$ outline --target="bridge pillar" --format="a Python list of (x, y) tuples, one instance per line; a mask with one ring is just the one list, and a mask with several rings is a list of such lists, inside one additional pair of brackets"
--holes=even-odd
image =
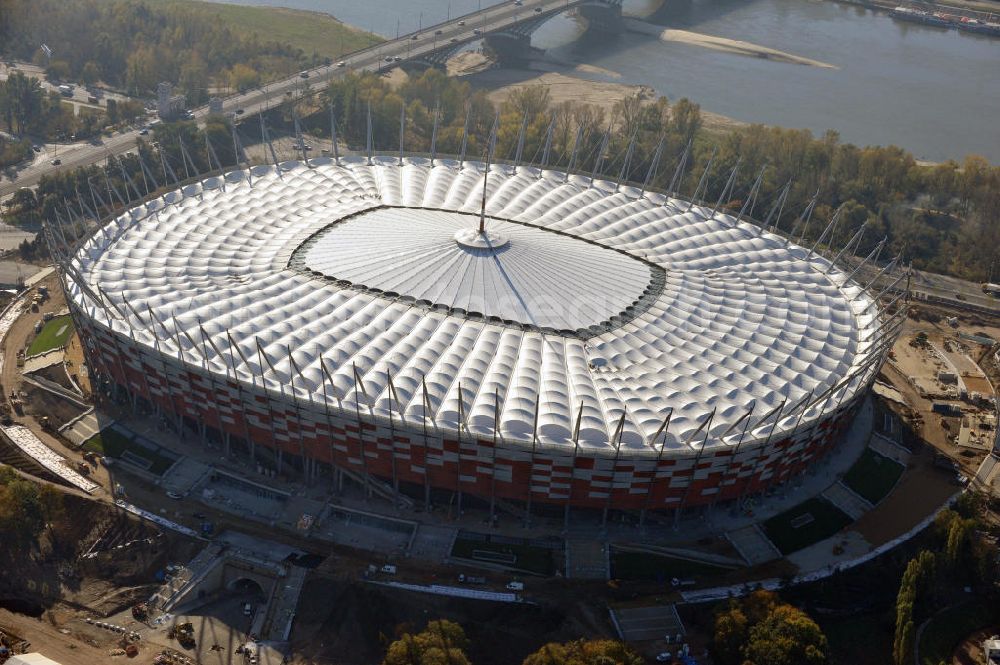
[(515, 66), (525, 64), (533, 58), (541, 56), (545, 51), (531, 46), (530, 35), (516, 35), (501, 33), (488, 35), (483, 41), (484, 48), (493, 55), (498, 64)]
[(601, 32), (620, 33), (624, 31), (622, 16), (621, 0), (595, 0), (595, 2), (581, 4), (577, 9), (579, 15), (588, 20), (588, 29)]

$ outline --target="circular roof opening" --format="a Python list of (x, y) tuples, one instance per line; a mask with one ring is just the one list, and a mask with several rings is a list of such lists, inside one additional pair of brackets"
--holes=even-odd
[(435, 209), (381, 207), (337, 221), (320, 230), (295, 251), (291, 263), (334, 280), (346, 280), (356, 289), (409, 296), (455, 314), (498, 319), (549, 332), (585, 328), (620, 317), (649, 287), (659, 269), (627, 254), (586, 240), (523, 223), (486, 217), (484, 232), (479, 231), (479, 215)]

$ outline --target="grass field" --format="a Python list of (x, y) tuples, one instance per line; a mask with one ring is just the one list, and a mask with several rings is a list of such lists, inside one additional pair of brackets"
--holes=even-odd
[[(850, 517), (827, 501), (818, 497), (814, 497), (764, 522), (763, 526), (767, 536), (783, 554), (789, 554), (832, 536), (852, 521)], [(791, 524), (795, 519), (807, 514), (812, 516), (812, 521), (796, 528)]]
[(920, 640), (919, 651), (920, 661), (918, 665), (938, 665), (942, 662), (950, 663), (952, 653), (962, 640), (977, 629), (989, 626), (1000, 617), (1000, 609), (985, 601), (977, 600), (952, 608), (933, 618), (924, 630)]
[(174, 464), (175, 459), (157, 453), (137, 444), (130, 438), (113, 428), (109, 427), (96, 435), (83, 444), (83, 448), (101, 455), (117, 459), (121, 457), (126, 451), (130, 454), (141, 458), (149, 462), (148, 471), (156, 475), (161, 475)]
[(871, 503), (876, 504), (890, 492), (904, 471), (903, 466), (867, 448), (861, 457), (849, 470), (845, 475), (843, 479), (844, 484)]
[(517, 544), (497, 543), (460, 537), (456, 539), (450, 556), (475, 559), (472, 553), (476, 550), (494, 552), (513, 555), (516, 559), (510, 567), (529, 571), (544, 575), (552, 575), (555, 571), (555, 563), (553, 557), (553, 550), (546, 548), (523, 544)]
[(62, 348), (66, 345), (74, 330), (71, 318), (67, 316), (60, 316), (48, 321), (32, 342), (26, 353), (27, 356), (37, 355), (55, 349)]
[(198, 0), (152, 0), (151, 4), (156, 4), (177, 7), (210, 17), (218, 17), (233, 30), (244, 35), (256, 34), (263, 42), (272, 41), (289, 44), (302, 50), (307, 56), (313, 53), (336, 60), (345, 54), (383, 40), (378, 36), (346, 25), (330, 15), (324, 13), (273, 7), (247, 6), (217, 3)]
[(613, 549), (611, 557), (612, 578), (624, 580), (644, 580), (662, 582), (669, 582), (671, 578), (688, 579), (698, 579), (718, 576), (730, 572), (730, 569), (706, 563), (643, 552), (624, 551)]

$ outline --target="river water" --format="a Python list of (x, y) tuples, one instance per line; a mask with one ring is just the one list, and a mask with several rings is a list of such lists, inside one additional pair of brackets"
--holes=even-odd
[[(565, 15), (555, 18), (536, 31), (532, 42), (560, 60), (584, 63), (618, 74), (605, 80), (648, 85), (671, 99), (687, 97), (705, 109), (744, 121), (807, 128), (818, 134), (830, 128), (839, 132), (843, 140), (861, 145), (896, 144), (927, 160), (959, 159), (972, 152), (1000, 164), (1000, 39), (896, 21), (883, 14), (823, 0), (665, 0), (625, 0), (625, 12), (657, 25), (749, 42), (834, 65), (834, 69), (787, 63), (717, 51), (631, 32), (616, 36), (586, 31), (584, 22)], [(388, 36), (407, 32), (494, 3), (488, 0), (228, 0), (242, 4), (267, 4), (328, 12), (347, 23)]]

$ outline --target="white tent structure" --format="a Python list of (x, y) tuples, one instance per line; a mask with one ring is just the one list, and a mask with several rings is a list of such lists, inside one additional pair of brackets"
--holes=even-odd
[(229, 420), (266, 421), (265, 429), (289, 417), (235, 411), (231, 403), (259, 393), (325, 419), (357, 420), (440, 437), (444, 450), (451, 439), (488, 440), (526, 450), (552, 449), (562, 454), (662, 460), (732, 450), (737, 437), (746, 450), (805, 431), (827, 433), (824, 423), (844, 413), (869, 386), (886, 353), (887, 321), (871, 294), (831, 260), (753, 224), (704, 206), (609, 182), (530, 167), (492, 166), (487, 179), (481, 163), (376, 157), (289, 163), (204, 180), (148, 202), (111, 221), (77, 249), (66, 269), (68, 295), (95, 352), (94, 368), (167, 410), (191, 410), (168, 378), (177, 363), (200, 379), (180, 391), (228, 394), (212, 413), (200, 406), (199, 417), (224, 430)]

